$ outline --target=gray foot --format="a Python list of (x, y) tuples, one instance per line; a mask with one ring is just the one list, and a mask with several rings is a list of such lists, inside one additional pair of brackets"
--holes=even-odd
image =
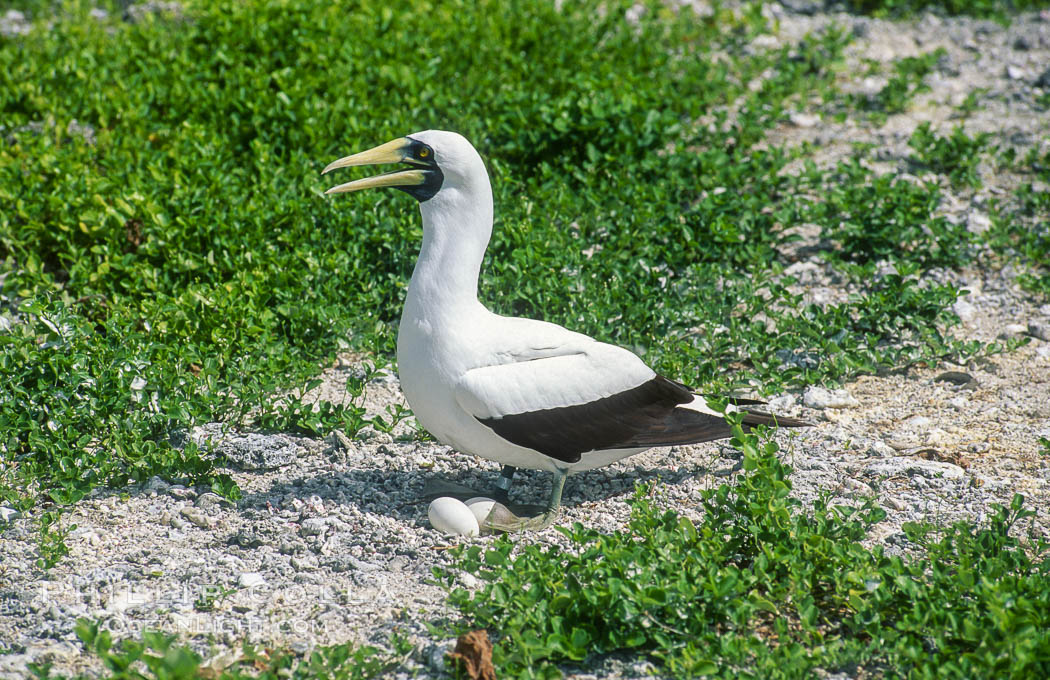
[(538, 511), (534, 513), (530, 512), (520, 514), (501, 504), (496, 503), (489, 515), (480, 523), (483, 532), (493, 532), (516, 533), (527, 531), (541, 531), (551, 526), (559, 514), (558, 510), (549, 511), (541, 506), (516, 506), (515, 511), (524, 509)]

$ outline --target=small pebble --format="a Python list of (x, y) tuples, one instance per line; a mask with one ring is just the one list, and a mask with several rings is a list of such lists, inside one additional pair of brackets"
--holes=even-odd
[(1028, 321), (1027, 330), (1027, 334), (1044, 341), (1050, 341), (1050, 323), (1034, 320)]
[(318, 562), (316, 558), (311, 555), (304, 555), (302, 556), (293, 556), (289, 562), (293, 569), (297, 571), (310, 571), (316, 569), (318, 566)]
[(873, 492), (872, 487), (863, 482), (847, 476), (840, 476), (840, 486), (842, 490), (852, 495), (868, 495)]
[(830, 390), (822, 387), (812, 386), (807, 388), (804, 394), (803, 401), (807, 407), (819, 409), (837, 409), (855, 407), (861, 405), (847, 390), (843, 389)]
[(898, 456), (869, 464), (864, 469), (865, 474), (872, 476), (895, 477), (899, 476), (916, 477), (923, 477), (928, 479), (947, 480), (964, 478), (966, 473), (961, 467), (950, 463)]
[(1039, 88), (1046, 90), (1050, 90), (1050, 68), (1048, 68), (1035, 80), (1034, 85)]
[(803, 15), (811, 16), (817, 14), (823, 9), (824, 5), (823, 0), (781, 0), (780, 4), (786, 9), (791, 12)]
[(431, 668), (439, 673), (445, 673), (447, 668), (446, 661), (446, 656), (454, 650), (457, 640), (453, 638), (437, 644), (429, 648), (426, 654), (428, 664)]
[(948, 371), (940, 374), (935, 378), (935, 381), (940, 382), (947, 382), (958, 385), (964, 385), (974, 380), (973, 376), (965, 372), (953, 371)]
[(867, 452), (869, 456), (884, 457), (888, 457), (896, 455), (896, 451), (884, 442), (880, 441), (875, 441), (869, 448)]
[(792, 112), (789, 117), (790, 122), (797, 127), (802, 128), (811, 128), (817, 125), (821, 122), (821, 116), (814, 114), (809, 114), (797, 112)]
[(328, 524), (327, 519), (322, 517), (311, 517), (302, 521), (300, 528), (302, 535), (307, 536), (321, 535), (326, 531)]
[(266, 582), (262, 574), (255, 572), (246, 572), (240, 574), (238, 578), (238, 588), (251, 588), (260, 586), (265, 584)]
[(880, 499), (881, 504), (894, 510), (899, 511), (904, 510), (905, 506), (900, 502), (893, 497), (888, 495), (882, 495)]
[(960, 298), (953, 304), (952, 308), (954, 312), (960, 319), (964, 323), (968, 323), (974, 320), (977, 315), (977, 308), (967, 300)]
[(306, 544), (300, 541), (282, 540), (278, 546), (278, 552), (285, 555), (290, 555), (297, 554), (304, 551), (306, 548)]
[(911, 431), (924, 430), (931, 424), (931, 420), (927, 417), (918, 415), (906, 419), (903, 424)]
[(219, 510), (224, 504), (229, 506), (229, 501), (227, 501), (217, 494), (213, 492), (206, 492), (198, 497), (195, 502), (195, 505), (204, 511), (213, 514)]
[(319, 515), (325, 514), (325, 509), (323, 500), (317, 494), (310, 496), (307, 502), (310, 510)]
[(227, 540), (227, 544), (231, 546), (236, 546), (243, 549), (252, 549), (260, 547), (265, 543), (261, 537), (249, 529), (243, 529), (230, 536)]
[(176, 498), (183, 499), (192, 499), (196, 497), (197, 493), (193, 490), (181, 485), (173, 485), (167, 490), (170, 495)]
[(0, 36), (9, 37), (17, 35), (24, 35), (30, 32), (31, 26), (22, 12), (12, 9), (8, 9), (0, 19)]
[(768, 411), (775, 413), (787, 411), (795, 407), (797, 403), (796, 395), (790, 394), (784, 394), (770, 398), (767, 403)]
[(979, 210), (974, 210), (967, 216), (967, 229), (970, 233), (977, 234), (982, 234), (988, 231), (991, 226), (991, 220), (987, 214)]
[(1027, 334), (1029, 328), (1025, 325), (1013, 323), (1005, 325), (999, 335), (1000, 339), (1006, 339), (1019, 337)]
[(204, 529), (211, 529), (211, 520), (198, 509), (193, 507), (185, 507), (180, 510), (180, 515), (193, 524)]

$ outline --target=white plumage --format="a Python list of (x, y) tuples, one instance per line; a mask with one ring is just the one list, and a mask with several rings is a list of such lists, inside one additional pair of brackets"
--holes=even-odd
[[(472, 145), (457, 133), (432, 130), (415, 134), (336, 161), (325, 169), (380, 163), (401, 163), (408, 168), (330, 188), (329, 194), (385, 185), (400, 188), (419, 200), (423, 223), (423, 242), (410, 283), (399, 330), (397, 353), (402, 390), (418, 421), (439, 440), (458, 449), (510, 466), (554, 471), (555, 482), (547, 512), (538, 526), (546, 526), (554, 518), (566, 474), (602, 466), (653, 446), (697, 442), (730, 436), (724, 419), (684, 386), (660, 377), (631, 352), (547, 322), (500, 316), (488, 311), (477, 299), (478, 276), (492, 230), (492, 193), (484, 163)], [(770, 416), (748, 410), (745, 422), (752, 424), (774, 422)], [(801, 421), (780, 418), (780, 425), (802, 425)]]

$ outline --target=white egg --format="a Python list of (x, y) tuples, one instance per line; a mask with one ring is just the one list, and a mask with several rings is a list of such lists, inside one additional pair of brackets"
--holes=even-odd
[(474, 497), (465, 502), (466, 506), (470, 509), (480, 526), (484, 526), (487, 519), (494, 506), (498, 504), (495, 500), (485, 497)]
[(432, 501), (428, 509), (428, 515), (431, 525), (436, 529), (446, 534), (465, 536), (476, 536), (480, 534), (479, 524), (475, 516), (467, 505), (457, 499), (449, 497), (440, 497)]

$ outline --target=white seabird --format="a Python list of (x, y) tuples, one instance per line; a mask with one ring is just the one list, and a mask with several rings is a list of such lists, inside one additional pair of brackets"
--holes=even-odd
[[(436, 439), (466, 453), (471, 453), (505, 465), (499, 484), (505, 494), (516, 467), (549, 470), (555, 475), (546, 512), (532, 521), (509, 527), (493, 522), (496, 528), (547, 527), (556, 516), (567, 474), (599, 467), (652, 447), (695, 443), (724, 438), (732, 434), (722, 415), (707, 407), (706, 399), (677, 382), (658, 375), (633, 353), (548, 322), (493, 314), (476, 298), (479, 272), (492, 230), (493, 202), (488, 174), (480, 155), (464, 137), (454, 132), (431, 130), (410, 135), (330, 163), (323, 172), (351, 166), (398, 163), (408, 167), (332, 187), (327, 194), (379, 187), (397, 187), (420, 201), (424, 239), (411, 279), (399, 328), (397, 354), (402, 391), (416, 418)], [(805, 422), (744, 409), (744, 425), (802, 426)]]

